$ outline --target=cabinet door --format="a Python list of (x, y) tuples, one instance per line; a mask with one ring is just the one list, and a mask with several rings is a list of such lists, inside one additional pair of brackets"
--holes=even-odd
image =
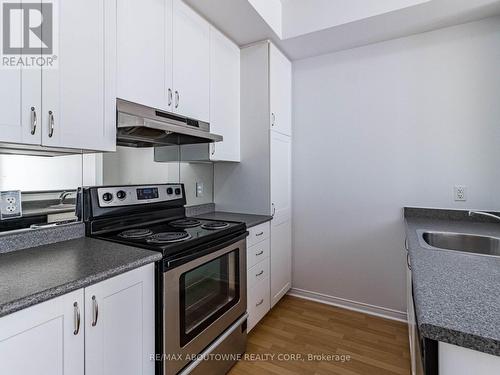
[[(410, 267), (408, 263), (406, 270), (406, 278), (407, 286), (406, 290), (407, 296), (407, 317), (408, 323), (409, 343), (410, 355), (411, 375), (416, 375), (416, 349), (414, 345), (416, 341), (416, 322), (414, 306), (412, 286), (412, 277)], [(409, 262), (408, 255), (407, 256), (407, 262)]]
[(5, 68), (0, 69), (0, 142), (41, 145), (41, 128), (39, 119), (41, 107), (41, 68), (30, 67), (22, 69), (20, 65), (19, 67)]
[[(0, 318), (0, 374), (75, 375), (84, 375), (83, 294), (83, 289), (76, 291)], [(80, 312), (81, 324), (78, 328), (77, 312)]]
[(116, 44), (116, 0), (73, 0), (58, 2), (56, 7), (59, 32), (58, 67), (54, 69), (44, 68), (42, 72), (42, 144), (48, 146), (107, 151), (114, 151), (116, 142), (115, 102)]
[(240, 52), (239, 48), (215, 28), (211, 27), (210, 38), (210, 128), (212, 133), (218, 134), (223, 136), (223, 141), (211, 145), (212, 149), (211, 160), (228, 161), (240, 161)]
[(181, 0), (173, 0), (173, 74), (174, 96), (174, 112), (198, 120), (209, 122), (209, 98), (210, 92), (209, 85), (210, 77), (209, 60), (210, 28), (209, 23), (200, 16)]
[(273, 220), (271, 222), (271, 305), (273, 306), (284, 296), (291, 286), (291, 178), (291, 138), (271, 130), (271, 196)]
[(270, 145), (271, 149), (270, 153), (271, 179), (271, 212), (274, 216), (273, 223), (280, 223), (289, 220), (291, 215), (291, 138), (271, 130), (270, 135), (271, 140)]
[(171, 99), (168, 95), (168, 89), (172, 87), (172, 69), (171, 65), (172, 57), (172, 5), (171, 0), (119, 0), (117, 6), (117, 94), (119, 98), (164, 110), (171, 111)]
[(271, 128), (283, 134), (291, 135), (291, 120), (292, 84), (292, 67), (291, 63), (274, 45), (270, 44), (270, 88)]
[(277, 223), (271, 222), (271, 278), (271, 306), (274, 306), (288, 291), (291, 287), (292, 271), (292, 259), (291, 236), (291, 219)]
[(150, 359), (150, 355), (154, 353), (155, 348), (154, 325), (154, 265), (151, 264), (120, 275), (91, 286), (85, 289), (85, 365), (87, 374), (98, 375), (147, 375), (154, 374), (155, 362)]

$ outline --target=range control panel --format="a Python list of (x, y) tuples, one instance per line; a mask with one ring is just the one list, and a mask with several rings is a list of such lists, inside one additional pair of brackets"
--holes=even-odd
[(100, 207), (117, 207), (143, 204), (164, 202), (183, 198), (183, 190), (181, 184), (163, 184), (159, 185), (129, 186), (118, 186), (97, 188), (97, 191)]

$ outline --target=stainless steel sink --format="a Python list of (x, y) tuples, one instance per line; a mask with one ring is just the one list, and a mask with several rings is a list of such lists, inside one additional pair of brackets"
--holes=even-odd
[(440, 232), (419, 230), (418, 232), (420, 244), (424, 247), (428, 248), (444, 250), (449, 250), (469, 253), (478, 255), (495, 256), (500, 257), (500, 238), (489, 236), (471, 234), (447, 232)]

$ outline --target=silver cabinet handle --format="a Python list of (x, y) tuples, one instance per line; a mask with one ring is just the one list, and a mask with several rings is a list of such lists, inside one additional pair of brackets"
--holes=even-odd
[(170, 88), (168, 88), (168, 106), (171, 106), (172, 102), (172, 89)]
[(262, 270), (254, 276), (258, 277), (261, 276), (264, 272), (264, 270)]
[(36, 132), (37, 122), (37, 118), (36, 111), (35, 107), (31, 107), (31, 135), (34, 135)]
[(54, 115), (52, 111), (50, 111), (48, 112), (49, 116), (49, 131), (48, 136), (51, 138), (53, 136), (54, 132)]
[(276, 212), (275, 204), (273, 202), (272, 204), (272, 213), (271, 215), (273, 218)]
[(75, 328), (73, 334), (77, 336), (80, 330), (80, 310), (77, 302), (74, 302), (73, 307), (74, 305), (74, 310)]
[(274, 113), (271, 113), (271, 126), (275, 126), (275, 121), (276, 117)]
[(257, 307), (263, 304), (264, 300), (262, 298), (257, 304), (256, 302), (256, 307)]
[(409, 251), (408, 239), (406, 238), (405, 237), (405, 241), (404, 243), (406, 251)]
[(93, 315), (92, 326), (94, 326), (94, 328), (97, 324), (98, 318), (98, 304), (95, 296), (92, 296), (92, 311)]
[(256, 234), (257, 237), (263, 235), (264, 234), (263, 230), (262, 232)]
[(407, 253), (407, 263), (408, 269), (411, 271), (412, 270), (410, 262), (409, 253)]
[(216, 145), (214, 142), (212, 145), (212, 150), (211, 155), (213, 156), (215, 153), (216, 149)]
[(262, 250), (254, 255), (259, 256), (263, 254), (265, 252)]
[(179, 103), (180, 99), (180, 96), (178, 91), (176, 89), (175, 94), (175, 108), (178, 108)]

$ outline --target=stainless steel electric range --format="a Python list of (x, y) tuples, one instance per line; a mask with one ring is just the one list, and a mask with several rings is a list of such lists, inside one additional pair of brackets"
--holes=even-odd
[(156, 357), (162, 359), (157, 362), (157, 374), (225, 374), (246, 348), (246, 237), (248, 233), (244, 223), (192, 219), (185, 216), (185, 190), (182, 184), (156, 184), (140, 186), (109, 186), (89, 187), (81, 189), (79, 199), (79, 210), (86, 224), (86, 234), (92, 237), (162, 252), (163, 260), (157, 264), (156, 285)]

